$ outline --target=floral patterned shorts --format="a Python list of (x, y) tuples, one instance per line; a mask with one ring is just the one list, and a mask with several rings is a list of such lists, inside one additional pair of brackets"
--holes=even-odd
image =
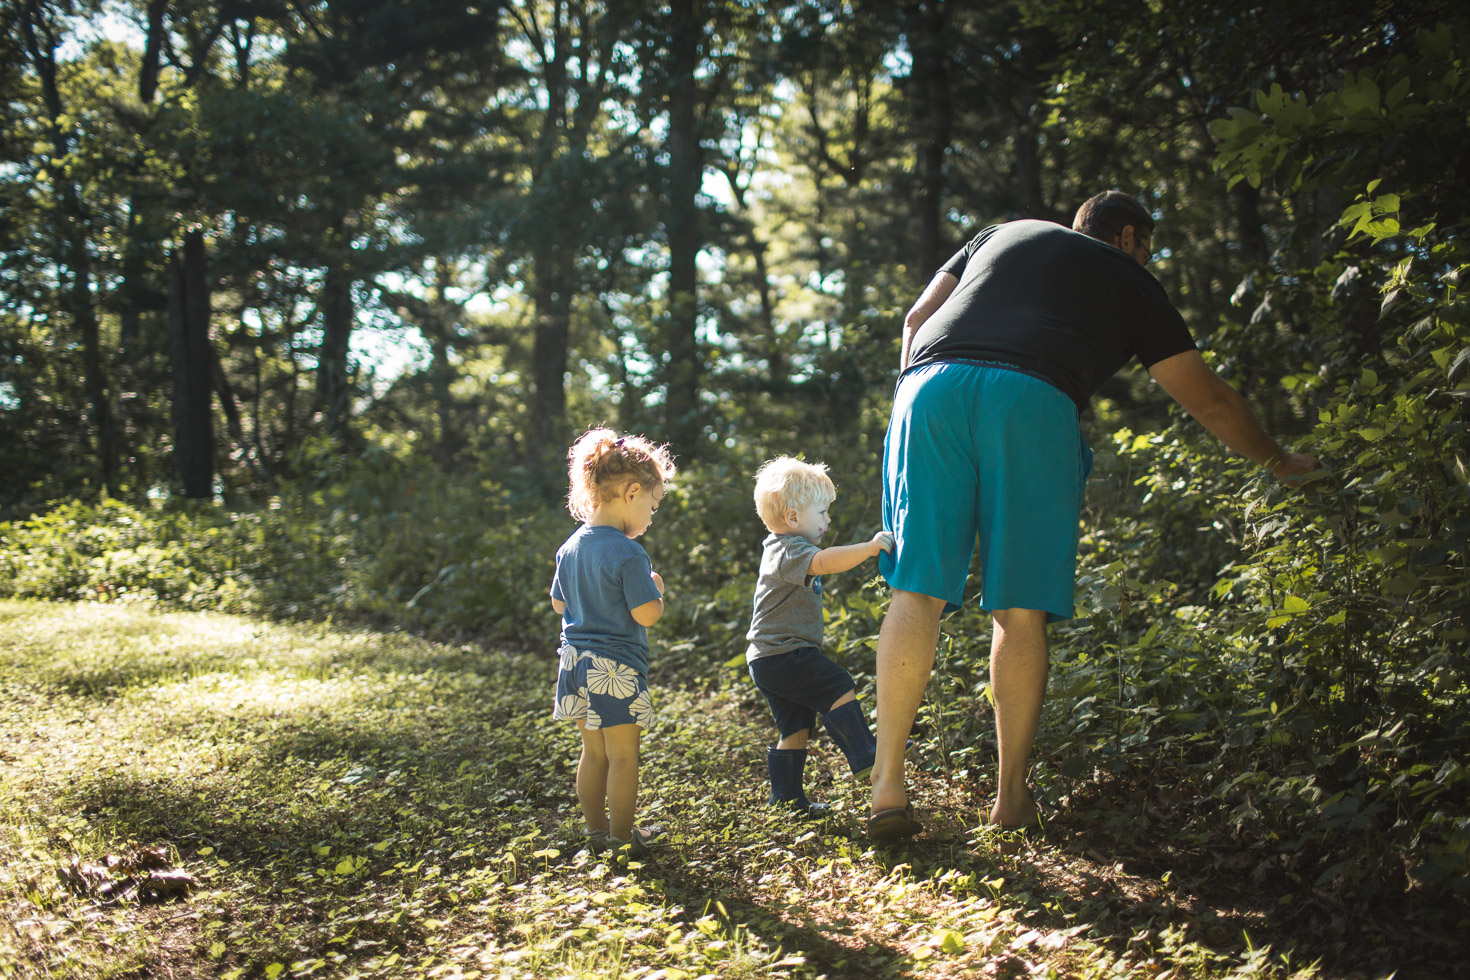
[(646, 678), (633, 667), (567, 646), (562, 648), (553, 715), (554, 719), (584, 720), (587, 730), (598, 730), (631, 723), (647, 729), (653, 719), (653, 706)]

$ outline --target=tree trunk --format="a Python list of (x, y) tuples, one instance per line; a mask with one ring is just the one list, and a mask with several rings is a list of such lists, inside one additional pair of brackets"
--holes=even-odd
[(440, 255), (435, 261), (435, 298), (429, 305), (421, 333), (426, 329), (431, 351), (429, 380), (438, 418), (438, 439), (435, 449), (436, 460), (442, 472), (449, 473), (466, 440), (459, 430), (455, 401), (452, 388), (455, 372), (450, 355), (456, 324), (462, 312), (447, 296), (453, 283), (451, 259)]
[(175, 433), (174, 460), (184, 496), (191, 499), (212, 499), (214, 478), (213, 463), (214, 443), (211, 410), (214, 358), (209, 339), (210, 302), (202, 231), (194, 230), (186, 234), (182, 258), (175, 253), (169, 264), (168, 319), (174, 387), (173, 412)]
[[(148, 220), (148, 204), (139, 188), (135, 187), (129, 199), (127, 228), (122, 265), (122, 282), (119, 289), (120, 344), (124, 362), (133, 361), (138, 353), (136, 349), (141, 335), (141, 324), (143, 312), (157, 312), (162, 297), (158, 296), (155, 282), (150, 282), (146, 250), (148, 244), (157, 240)], [(163, 45), (165, 41), (164, 22), (167, 0), (148, 0), (145, 42), (138, 75), (138, 98), (143, 107), (151, 107), (157, 91)], [(136, 164), (141, 171), (146, 164), (140, 159)]]
[(24, 47), (37, 73), (48, 116), (47, 124), (53, 147), (52, 172), (57, 174), (56, 190), (61, 204), (58, 230), (61, 243), (61, 261), (71, 276), (64, 292), (82, 347), (84, 382), (89, 402), (101, 483), (111, 495), (118, 493), (118, 456), (112, 405), (101, 354), (100, 326), (92, 293), (92, 273), (87, 236), (88, 221), (76, 185), (66, 176), (71, 137), (65, 125), (55, 58), (57, 36), (53, 25), (47, 22), (39, 3), (27, 3), (19, 18)]
[(698, 454), (703, 424), (700, 402), (701, 368), (697, 337), (698, 316), (696, 259), (700, 243), (695, 199), (701, 183), (702, 167), (697, 129), (695, 71), (699, 59), (700, 26), (695, 14), (694, 0), (674, 0), (672, 7), (671, 53), (673, 58), (669, 99), (669, 170), (666, 226), (670, 252), (670, 286), (667, 339), (668, 373), (667, 432), (679, 455), (689, 460)]
[(914, 57), (915, 114), (921, 126), (918, 160), (919, 182), (919, 241), (916, 253), (918, 264), (913, 277), (918, 285), (925, 286), (949, 254), (942, 236), (943, 194), (945, 186), (944, 159), (952, 138), (954, 112), (947, 69), (944, 6), (937, 0), (914, 5), (909, 10)]
[(323, 334), (317, 368), (316, 406), (321, 415), (327, 433), (334, 437), (341, 436), (347, 419), (349, 395), (348, 372), (348, 355), (354, 315), (350, 277), (340, 265), (327, 269), (320, 302), (320, 308)]
[[(567, 371), (570, 328), (570, 286), (560, 273), (560, 258), (554, 249), (547, 248), (535, 258), (536, 281), (533, 291), (536, 311), (533, 346), (533, 379), (532, 432), (535, 444), (530, 448), (533, 460), (549, 465), (554, 461), (559, 462), (567, 444), (565, 376)], [(558, 466), (549, 470), (557, 476), (548, 482), (548, 487), (561, 487), (561, 476)]]
[(1260, 193), (1246, 181), (1240, 181), (1230, 192), (1230, 199), (1233, 206), (1238, 241), (1243, 255), (1250, 264), (1257, 266), (1265, 266), (1270, 259), (1270, 250), (1259, 208)]

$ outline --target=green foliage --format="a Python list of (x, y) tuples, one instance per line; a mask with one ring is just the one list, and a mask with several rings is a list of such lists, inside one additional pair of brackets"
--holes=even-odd
[[(1216, 167), (1230, 175), (1231, 184), (1245, 179), (1255, 187), (1272, 180), (1291, 192), (1311, 184), (1343, 185), (1366, 169), (1396, 173), (1415, 189), (1436, 184), (1442, 176), (1432, 169), (1442, 154), (1457, 159), (1464, 146), (1463, 126), (1457, 125), (1470, 98), (1470, 73), (1464, 70), (1465, 33), (1449, 23), (1419, 30), (1413, 40), (1413, 51), (1396, 54), (1383, 65), (1345, 72), (1337, 85), (1313, 97), (1285, 91), (1279, 83), (1255, 94), (1255, 110), (1237, 107), (1210, 125), (1219, 143)], [(1435, 152), (1421, 155), (1416, 148), (1433, 144)]]
[(555, 548), (572, 528), (566, 515), (523, 506), (501, 487), (471, 480), (420, 484), (411, 478), (364, 476), (325, 492), (293, 487), (257, 510), (234, 512), (207, 505), (137, 508), (112, 500), (94, 505), (71, 501), (29, 520), (0, 524), (0, 590), (10, 597), (162, 603), (168, 607), (261, 612), (284, 617), (364, 618), (443, 633), (469, 631), (545, 639), (555, 633), (546, 598)]
[[(1470, 257), (1462, 238), (1463, 202), (1439, 191), (1439, 169), (1459, 157), (1463, 128), (1445, 122), (1462, 116), (1470, 94), (1463, 66), (1464, 31), (1443, 25), (1416, 35), (1417, 58), (1399, 54), (1380, 67), (1366, 67), (1315, 98), (1274, 89), (1258, 96), (1259, 116), (1241, 109), (1216, 124), (1221, 167), (1256, 184), (1271, 179), (1302, 194), (1339, 183), (1365, 187), (1338, 219), (1346, 234), (1344, 250), (1298, 278), (1297, 292), (1334, 280), (1333, 301), (1363, 265), (1379, 265), (1380, 301), (1370, 330), (1382, 338), (1365, 367), (1360, 337), (1325, 341), (1332, 353), (1320, 373), (1330, 386), (1310, 442), (1334, 471), (1301, 494), (1250, 500), (1237, 511), (1244, 553), (1214, 587), (1217, 598), (1246, 607), (1231, 617), (1231, 633), (1256, 644), (1270, 664), (1260, 695), (1274, 707), (1264, 731), (1272, 776), (1256, 777), (1257, 791), (1313, 816), (1302, 839), (1329, 843), (1347, 833), (1366, 843), (1367, 861), (1331, 864), (1323, 879), (1345, 876), (1383, 888), (1405, 872), (1414, 887), (1464, 886), (1470, 830), (1461, 818), (1468, 788), (1461, 765), (1470, 718), (1464, 706), (1470, 671), (1464, 653), (1470, 605), (1470, 479), (1467, 475), (1470, 320), (1460, 286)], [(1328, 339), (1341, 332), (1335, 302), (1318, 302), (1307, 319), (1308, 328)]]
[(239, 552), (226, 545), (224, 521), (210, 510), (162, 512), (141, 510), (109, 499), (98, 505), (68, 502), (30, 520), (0, 524), (0, 568), (6, 581), (5, 594), (12, 597), (81, 600), (163, 602), (186, 608), (206, 608), (235, 611), (246, 608), (248, 600), (241, 587), (244, 577), (232, 575)]
[[(807, 780), (837, 811), (824, 823), (797, 822), (766, 810), (757, 760), (768, 733), (752, 702), (736, 691), (660, 686), (658, 719), (644, 735), (640, 814), (667, 827), (663, 843), (642, 862), (595, 855), (585, 847), (573, 784), (579, 743), (572, 726), (548, 720), (555, 658), (471, 643), (434, 644), (407, 636), (207, 614), (149, 613), (135, 607), (0, 601), (0, 922), (0, 972), (77, 979), (148, 972), (163, 960), (177, 977), (607, 977), (644, 975), (788, 978), (978, 976), (999, 961), (1009, 973), (1097, 980), (1173, 971), (1202, 980), (1315, 978), (1286, 935), (1270, 929), (1273, 913), (1231, 918), (1145, 874), (1125, 873), (1047, 840), (1021, 842), (972, 830), (974, 817), (937, 774), (916, 774), (914, 785), (931, 801), (936, 840), (893, 851), (872, 848), (859, 831), (865, 792), (845, 779), (838, 752), (814, 752)], [(148, 846), (202, 884), (180, 905), (104, 904), (70, 890), (55, 869)], [(1353, 943), (1350, 969), (1374, 968), (1384, 957)], [(1268, 950), (1250, 941), (1264, 930), (1282, 945)]]

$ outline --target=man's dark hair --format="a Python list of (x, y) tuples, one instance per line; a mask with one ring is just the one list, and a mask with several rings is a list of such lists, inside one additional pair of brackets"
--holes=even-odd
[(1094, 196), (1082, 204), (1077, 211), (1072, 225), (1073, 229), (1101, 241), (1113, 242), (1125, 226), (1133, 226), (1136, 232), (1147, 232), (1151, 238), (1154, 227), (1153, 218), (1137, 200), (1118, 190), (1108, 190)]

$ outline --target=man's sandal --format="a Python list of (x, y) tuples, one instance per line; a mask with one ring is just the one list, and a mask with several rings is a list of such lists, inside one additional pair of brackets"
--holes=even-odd
[(902, 807), (885, 809), (872, 813), (867, 822), (867, 835), (875, 841), (894, 841), (914, 836), (924, 829), (915, 816), (912, 804), (906, 804)]

